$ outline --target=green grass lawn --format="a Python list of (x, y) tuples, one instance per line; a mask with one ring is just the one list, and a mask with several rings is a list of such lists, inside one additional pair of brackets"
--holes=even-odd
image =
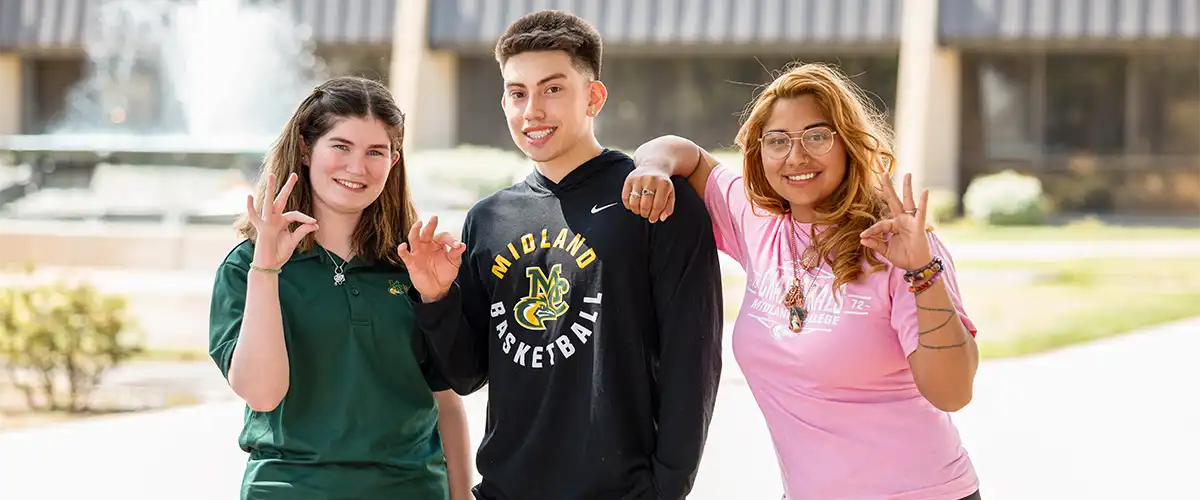
[[(960, 286), (966, 310), (979, 329), (978, 341), (982, 358), (997, 358), (1031, 354), (1129, 332), (1142, 328), (1186, 318), (1200, 316), (1200, 257), (1168, 259), (1151, 264), (1109, 259), (1090, 259), (1071, 262), (964, 262), (959, 264)], [(735, 275), (725, 277), (726, 318), (732, 321), (741, 305), (744, 277)], [(1014, 274), (1026, 279), (999, 279)]]
[(946, 241), (958, 242), (1015, 241), (1065, 241), (1162, 240), (1200, 239), (1200, 228), (1175, 227), (1127, 226), (1106, 225), (1096, 222), (1084, 222), (1060, 225), (1028, 226), (985, 226), (962, 222), (952, 222), (935, 226), (937, 233)]
[(1036, 283), (963, 283), (962, 290), (967, 311), (980, 327), (979, 343), (982, 356), (993, 358), (1029, 354), (1124, 333), (1146, 327), (1200, 315), (1200, 256), (1147, 263), (1130, 260), (1088, 259), (1063, 263), (1022, 263), (1008, 266), (995, 262), (964, 263), (963, 273), (988, 269), (990, 273), (1025, 270), (1037, 279)]

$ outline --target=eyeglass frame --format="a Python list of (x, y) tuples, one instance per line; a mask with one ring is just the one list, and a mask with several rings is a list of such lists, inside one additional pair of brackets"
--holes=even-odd
[[(833, 145), (833, 137), (840, 134), (829, 125), (821, 125), (800, 131), (801, 132), (772, 131), (762, 135), (758, 140), (760, 144), (760, 150), (765, 154), (767, 148), (765, 144), (765, 139), (774, 134), (780, 134), (790, 139), (788, 151), (778, 157), (770, 156), (769, 157), (776, 160), (786, 158), (794, 151), (794, 145), (799, 140), (803, 149), (809, 154), (813, 156), (822, 156), (829, 153)], [(829, 144), (825, 151), (819, 153), (809, 150), (807, 146), (803, 141), (803, 134), (827, 128), (831, 137)], [(794, 134), (800, 134), (799, 138)]]

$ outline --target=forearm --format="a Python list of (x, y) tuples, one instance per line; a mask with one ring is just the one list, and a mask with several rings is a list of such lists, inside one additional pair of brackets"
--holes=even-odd
[[(692, 487), (701, 461), (715, 404), (721, 371), (721, 337), (719, 326), (706, 331), (702, 329), (688, 331), (693, 338), (688, 341), (675, 342), (663, 355), (675, 358), (662, 359), (658, 426), (659, 430), (653, 464), (654, 474), (661, 498), (671, 500), (686, 498)], [(689, 342), (694, 348), (683, 347)]]
[(409, 296), (418, 324), (430, 347), (436, 364), (443, 376), (454, 391), (461, 395), (468, 395), (482, 387), (487, 379), (486, 336), (477, 330), (466, 317), (467, 307), (487, 307), (474, 304), (464, 304), (460, 290), (456, 283), (440, 300), (425, 303), (414, 289)]
[(230, 387), (255, 411), (265, 412), (273, 410), (283, 398), (289, 388), (289, 361), (283, 332), (282, 315), (279, 300), (279, 290), (278, 275), (250, 270), (247, 279), (246, 304), (240, 333), (231, 358), (228, 376)]
[(973, 337), (956, 311), (945, 282), (940, 279), (916, 296), (918, 332), (918, 346), (913, 355), (914, 367), (914, 377), (919, 377), (918, 386), (925, 397), (937, 407), (946, 411), (956, 411), (966, 405), (972, 398), (974, 378), (978, 367), (978, 349)]
[(658, 374), (658, 435), (653, 467), (661, 498), (670, 500), (683, 499), (691, 489), (700, 463), (716, 399), (722, 368), (723, 301), (718, 259), (709, 221), (698, 196), (680, 196), (680, 217), (669, 220), (657, 228), (655, 237), (664, 243), (653, 242), (656, 249), (654, 290), (660, 332)]
[(473, 480), (471, 450), (468, 419), (461, 397), (452, 391), (443, 391), (435, 393), (439, 408), (439, 416), (438, 425), (447, 462), (447, 470), (450, 489), (450, 500), (468, 500), (472, 498), (471, 487)]
[(701, 157), (700, 149), (694, 142), (682, 137), (670, 135), (666, 135), (651, 140), (638, 147), (633, 155), (636, 165), (640, 166), (653, 164), (663, 166), (669, 169), (667, 173), (672, 176), (690, 177), (696, 169)]

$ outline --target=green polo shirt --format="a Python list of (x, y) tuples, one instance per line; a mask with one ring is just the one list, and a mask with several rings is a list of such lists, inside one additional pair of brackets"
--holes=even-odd
[[(244, 428), (237, 442), (250, 454), (240, 496), (244, 499), (326, 500), (331, 499), (445, 499), (449, 496), (444, 455), (438, 428), (438, 410), (432, 392), (449, 388), (432, 367), (405, 293), (411, 284), (406, 270), (383, 263), (372, 263), (356, 257), (344, 266), (345, 283), (334, 286), (334, 258), (317, 245), (310, 252), (297, 252), (283, 267), (279, 279), (279, 297), (290, 367), (289, 391), (276, 410), (264, 413), (246, 409)], [(210, 313), (210, 354), (226, 378), (241, 326), (253, 245), (244, 241), (230, 252), (216, 274)]]

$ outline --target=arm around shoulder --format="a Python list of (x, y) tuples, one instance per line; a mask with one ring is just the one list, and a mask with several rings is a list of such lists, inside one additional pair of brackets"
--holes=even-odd
[(703, 198), (708, 178), (712, 171), (718, 163), (715, 157), (691, 140), (676, 135), (665, 135), (651, 140), (638, 147), (634, 154), (635, 166), (661, 169), (661, 173), (671, 176), (681, 176), (686, 178), (690, 186)]

